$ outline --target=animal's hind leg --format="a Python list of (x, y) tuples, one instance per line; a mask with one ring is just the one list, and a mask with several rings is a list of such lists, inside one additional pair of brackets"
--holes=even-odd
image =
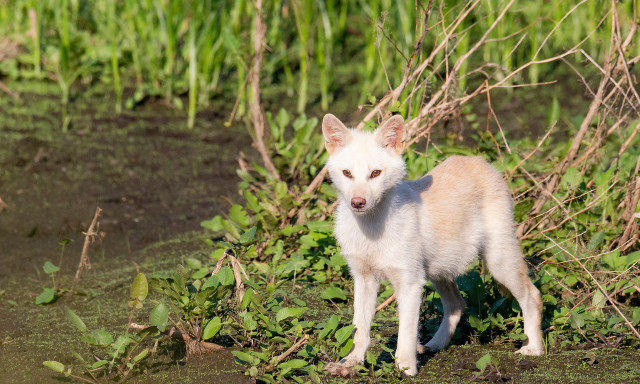
[(433, 285), (440, 296), (443, 304), (444, 316), (442, 322), (433, 338), (423, 348), (419, 344), (418, 348), (418, 352), (434, 351), (442, 349), (448, 345), (460, 319), (465, 306), (465, 304), (455, 281), (443, 280), (433, 281)]
[(512, 235), (508, 237), (490, 240), (485, 249), (484, 261), (487, 267), (495, 279), (512, 293), (522, 309), (524, 321), (524, 331), (528, 339), (517, 353), (529, 355), (541, 355), (545, 353), (542, 337), (541, 327), (542, 305), (540, 292), (533, 284), (528, 276), (526, 263), (523, 258), (516, 238)]

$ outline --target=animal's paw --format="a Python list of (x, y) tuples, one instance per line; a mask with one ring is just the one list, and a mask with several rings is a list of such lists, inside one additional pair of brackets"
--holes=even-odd
[(423, 346), (425, 352), (433, 352), (438, 351), (445, 348), (448, 344), (448, 340), (443, 340), (436, 338), (432, 338), (427, 344)]
[(529, 355), (544, 355), (545, 353), (544, 347), (542, 346), (529, 345), (525, 345), (515, 352), (516, 354)]
[(413, 376), (417, 375), (418, 372), (417, 367), (417, 363), (414, 358), (413, 361), (405, 361), (397, 358), (396, 360), (396, 364), (397, 368), (407, 375), (409, 376)]
[(325, 365), (323, 370), (330, 374), (330, 375), (344, 377), (352, 377), (355, 373), (353, 369), (353, 365), (349, 364), (345, 359), (340, 360), (342, 361), (336, 362), (330, 362)]

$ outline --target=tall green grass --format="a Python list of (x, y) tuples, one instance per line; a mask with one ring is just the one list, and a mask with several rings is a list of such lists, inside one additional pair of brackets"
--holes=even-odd
[[(241, 117), (247, 109), (246, 78), (252, 57), (251, 37), (255, 10), (251, 1), (139, 0), (5, 0), (0, 8), (0, 35), (21, 43), (24, 54), (0, 64), (0, 74), (16, 78), (46, 77), (56, 79), (60, 85), (62, 105), (67, 105), (74, 81), (79, 78), (83, 83), (108, 82), (113, 89), (114, 110), (120, 111), (123, 94), (129, 94), (125, 104), (130, 109), (148, 97), (161, 97), (181, 109), (183, 95), (188, 95), (188, 125), (192, 127), (195, 108), (204, 106), (223, 91), (239, 94), (239, 104), (236, 116)], [(355, 86), (360, 90), (359, 104), (387, 91), (387, 75), (392, 86), (397, 85), (403, 74), (416, 37), (414, 29), (416, 15), (426, 4), (385, 0), (265, 0), (264, 15), (267, 28), (266, 54), (262, 77), (267, 84), (282, 84), (301, 112), (319, 96), (320, 106), (327, 111), (338, 87)], [(529, 60), (539, 49), (543, 39), (577, 2), (553, 2), (542, 0), (519, 0), (489, 36), (490, 40), (472, 60), (493, 64), (490, 75), (496, 76)], [(610, 1), (589, 0), (576, 9), (541, 50), (538, 57), (547, 57), (576, 44), (596, 28), (598, 20), (610, 9)], [(502, 0), (486, 0), (476, 7), (451, 40), (451, 61), (463, 54), (493, 22), (506, 2)], [(454, 0), (435, 1), (428, 23), (435, 29), (442, 17), (453, 19), (467, 3)], [(591, 57), (600, 57), (610, 34), (607, 25), (601, 25), (583, 47)], [(618, 4), (623, 27), (637, 21), (632, 0)], [(527, 73), (529, 82), (536, 82), (553, 68), (552, 64), (532, 66)], [(338, 68), (346, 64), (355, 72), (358, 84), (348, 84), (336, 74)], [(435, 33), (428, 33), (424, 40), (423, 51), (428, 52), (435, 43)], [(459, 88), (464, 89), (468, 80), (465, 66), (459, 72)], [(634, 43), (628, 55), (640, 53), (640, 44)]]

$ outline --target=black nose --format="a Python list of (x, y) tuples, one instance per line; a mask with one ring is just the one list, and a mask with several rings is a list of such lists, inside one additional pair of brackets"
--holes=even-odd
[(354, 208), (359, 209), (363, 208), (366, 204), (366, 200), (363, 198), (359, 197), (355, 197), (351, 199), (351, 206)]

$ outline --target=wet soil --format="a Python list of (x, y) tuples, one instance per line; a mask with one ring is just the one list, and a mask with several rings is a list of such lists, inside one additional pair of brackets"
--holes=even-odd
[[(41, 361), (52, 359), (71, 364), (71, 350), (82, 351), (77, 335), (65, 319), (63, 309), (66, 304), (77, 311), (90, 327), (122, 332), (128, 316), (127, 304), (128, 288), (138, 269), (150, 274), (167, 262), (166, 270), (194, 252), (204, 252), (202, 239), (187, 234), (200, 229), (199, 223), (227, 209), (236, 197), (236, 160), (239, 149), (249, 148), (250, 138), (242, 123), (224, 127), (229, 111), (226, 105), (212, 106), (199, 115), (196, 129), (187, 131), (185, 114), (156, 101), (150, 101), (136, 110), (114, 115), (108, 96), (95, 90), (77, 94), (70, 111), (72, 117), (71, 130), (61, 135), (59, 101), (55, 88), (40, 84), (21, 83), (9, 85), (21, 94), (19, 101), (4, 97), (0, 101), (0, 197), (10, 207), (0, 213), (0, 382), (58, 382)], [(68, 238), (58, 286), (69, 289), (76, 269), (87, 229), (97, 206), (102, 209), (99, 231), (102, 238), (91, 246), (92, 269), (83, 273), (79, 286), (81, 296), (60, 298), (59, 302), (44, 306), (34, 306), (34, 298), (53, 282), (41, 271), (45, 260), (59, 264), (61, 250), (60, 241)], [(195, 382), (212, 373), (225, 382), (246, 382), (246, 378), (227, 351), (195, 363), (169, 359), (164, 365), (149, 370), (149, 376), (133, 380), (141, 382)], [(175, 237), (186, 233), (188, 242)], [(164, 241), (165, 247), (151, 246)]]

